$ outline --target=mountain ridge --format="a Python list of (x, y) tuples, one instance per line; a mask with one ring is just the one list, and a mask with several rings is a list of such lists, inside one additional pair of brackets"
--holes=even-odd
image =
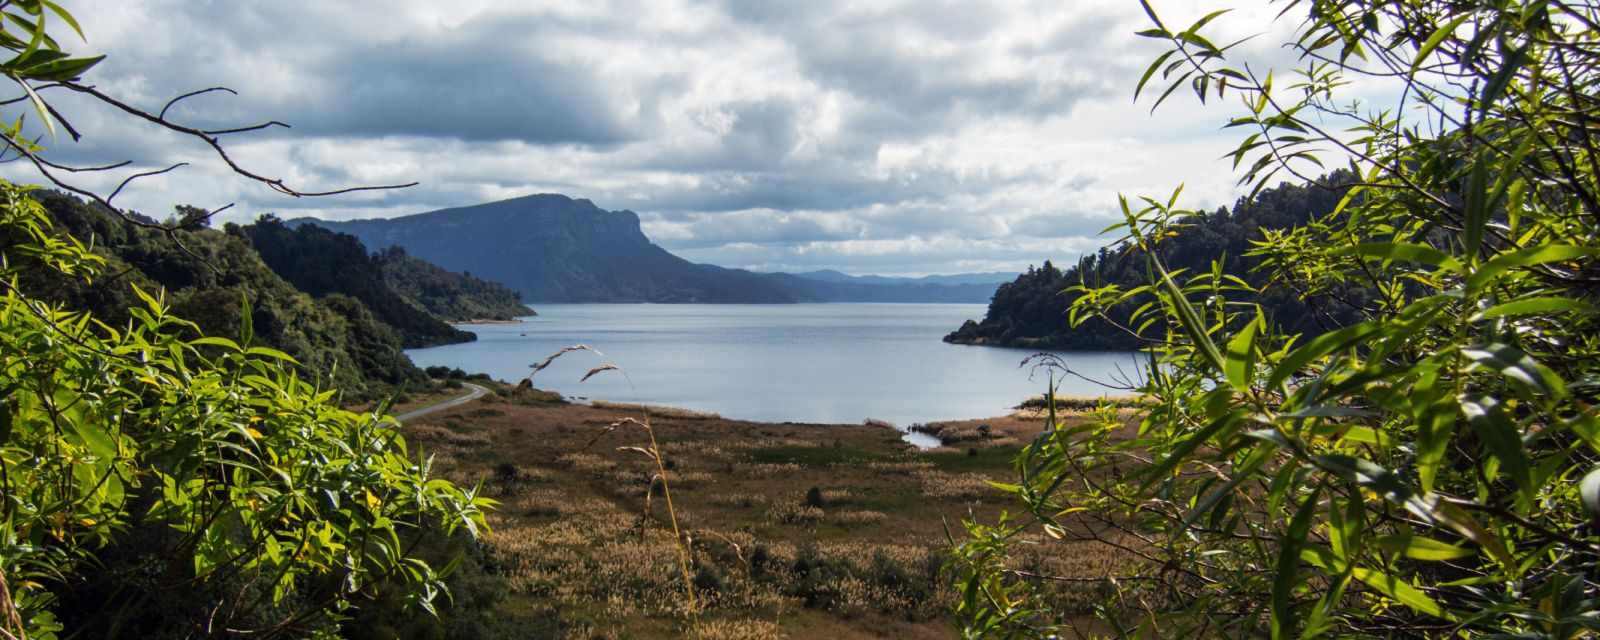
[(850, 276), (839, 272), (763, 273), (690, 262), (653, 243), (643, 232), (638, 214), (628, 209), (608, 211), (587, 199), (544, 193), (395, 217), (334, 221), (307, 217), (288, 220), (290, 226), (311, 224), (356, 237), (371, 250), (381, 252), (392, 246), (443, 268), (500, 282), (521, 295), (526, 303), (596, 303), (619, 302), (698, 303), (900, 302), (988, 302), (996, 286), (1010, 277), (987, 278), (986, 274), (900, 278), (877, 276)]

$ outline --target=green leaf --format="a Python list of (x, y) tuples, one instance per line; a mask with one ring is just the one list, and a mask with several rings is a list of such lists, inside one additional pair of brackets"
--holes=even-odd
[(1531, 43), (1520, 48), (1514, 49), (1503, 57), (1503, 65), (1489, 81), (1478, 98), (1478, 116), (1480, 120), (1484, 118), (1495, 102), (1499, 99), (1516, 75), (1518, 71), (1522, 70), (1527, 58), (1527, 52)]
[(1408, 532), (1377, 537), (1376, 544), (1387, 552), (1403, 555), (1410, 558), (1428, 561), (1438, 561), (1456, 559), (1475, 555), (1474, 550), (1423, 537), (1419, 537)]
[(1512, 268), (1538, 265), (1600, 256), (1600, 248), (1565, 245), (1543, 245), (1500, 255), (1486, 262), (1468, 277), (1466, 288), (1470, 291), (1481, 289), (1499, 276)]
[(1260, 326), (1264, 321), (1258, 307), (1256, 317), (1241, 330), (1229, 343), (1223, 369), (1229, 382), (1240, 392), (1249, 392), (1251, 379), (1256, 359), (1255, 337)]
[(1464, 22), (1472, 16), (1472, 12), (1467, 11), (1435, 30), (1419, 49), (1410, 70), (1414, 73), (1420, 68), (1427, 58), (1446, 38), (1451, 36)]
[(206, 336), (190, 341), (190, 344), (194, 346), (216, 346), (225, 348), (234, 351), (240, 351), (239, 345), (232, 340), (226, 338), (213, 336)]
[(1417, 370), (1420, 380), (1408, 396), (1412, 406), (1412, 416), (1417, 426), (1416, 460), (1417, 472), (1423, 491), (1432, 491), (1440, 468), (1455, 430), (1455, 420), (1459, 409), (1450, 392), (1440, 386), (1439, 364), (1435, 362), (1420, 364)]
[(38, 95), (25, 79), (13, 76), (17, 84), (23, 88), (27, 96), (32, 103), (38, 115), (52, 138), (56, 135), (56, 130), (53, 118), (45, 102)]
[(1498, 401), (1491, 397), (1469, 398), (1464, 396), (1459, 398), (1461, 410), (1468, 423), (1477, 434), (1481, 445), (1500, 462), (1501, 466), (1525, 494), (1531, 494), (1534, 490), (1531, 472), (1532, 466), (1524, 450), (1520, 433), (1516, 424), (1504, 411)]
[(76, 79), (103, 60), (105, 55), (86, 58), (62, 58), (33, 65), (21, 70), (18, 74), (34, 79), (54, 81), (63, 81)]
[(1319, 467), (1344, 479), (1371, 490), (1393, 503), (1420, 517), (1430, 521), (1434, 520), (1434, 500), (1426, 499), (1394, 472), (1370, 461), (1341, 454), (1314, 456), (1312, 460)]
[(99, 426), (103, 423), (79, 419), (67, 421), (70, 428), (78, 437), (81, 442), (95, 455), (103, 460), (111, 460), (117, 458), (118, 448), (114, 437)]
[(1527, 388), (1547, 395), (1558, 401), (1567, 396), (1567, 388), (1565, 382), (1553, 371), (1523, 352), (1508, 345), (1495, 343), (1490, 345), (1464, 348), (1461, 353), (1476, 365), (1497, 372), (1516, 383)]
[(1342, 350), (1382, 330), (1382, 325), (1372, 322), (1365, 322), (1323, 334), (1288, 354), (1274, 370), (1267, 384), (1268, 389), (1277, 389), (1293, 375), (1301, 371), (1313, 361), (1336, 351)]
[(1431, 247), (1408, 243), (1366, 243), (1351, 247), (1340, 248), (1332, 253), (1336, 256), (1355, 256), (1382, 259), (1386, 261), (1400, 261), (1413, 262), (1430, 265), (1447, 271), (1460, 273), (1463, 267), (1457, 259)]
[(1471, 319), (1473, 322), (1506, 317), (1534, 315), (1547, 315), (1568, 312), (1592, 314), (1600, 310), (1590, 303), (1579, 299), (1557, 297), (1534, 297), (1520, 299), (1500, 304), (1473, 315)]
[(1271, 612), (1271, 636), (1273, 640), (1281, 640), (1290, 636), (1297, 625), (1295, 612), (1292, 605), (1293, 589), (1298, 582), (1297, 577), (1301, 547), (1306, 541), (1322, 488), (1318, 486), (1299, 507), (1283, 537), (1279, 542), (1279, 553), (1272, 591)]
[(1182, 290), (1172, 278), (1170, 273), (1156, 261), (1153, 266), (1158, 270), (1164, 286), (1178, 315), (1179, 323), (1190, 336), (1197, 348), (1215, 370), (1221, 371), (1225, 368), (1223, 358), (1207, 331), (1207, 327), (1193, 307)]
[(1159, 67), (1167, 61), (1172, 55), (1176, 53), (1176, 50), (1169, 50), (1157, 58), (1146, 70), (1136, 86), (1134, 98), (1136, 100), (1148, 82), (1153, 76)]
[(51, 0), (41, 0), (41, 4), (52, 11), (76, 33), (81, 39), (85, 37), (79, 24), (73, 15), (58, 4)]
[(265, 347), (250, 347), (244, 353), (248, 355), (262, 356), (292, 363), (296, 362), (294, 358), (285, 352), (276, 349)]
[(1177, 445), (1158, 463), (1147, 469), (1149, 477), (1144, 484), (1145, 489), (1170, 475), (1188, 456), (1221, 431), (1237, 423), (1244, 415), (1242, 411), (1234, 410), (1216, 419)]
[(1483, 234), (1488, 221), (1489, 204), (1487, 159), (1480, 155), (1473, 164), (1465, 189), (1464, 251), (1469, 260), (1475, 258), (1481, 246)]
[(1583, 506), (1592, 519), (1600, 520), (1600, 466), (1596, 466), (1584, 476), (1580, 483), (1580, 498)]
[(1354, 577), (1391, 599), (1419, 612), (1442, 618), (1449, 619), (1448, 615), (1435, 601), (1409, 582), (1390, 573), (1361, 567), (1356, 567), (1351, 570)]

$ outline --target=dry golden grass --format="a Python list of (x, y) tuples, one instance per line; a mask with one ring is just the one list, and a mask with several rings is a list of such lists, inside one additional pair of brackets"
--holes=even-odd
[[(1009, 448), (975, 458), (964, 451), (911, 451), (892, 430), (860, 425), (816, 426), (758, 424), (699, 417), (651, 418), (688, 550), (687, 563), (698, 607), (691, 612), (654, 460), (619, 448), (639, 445), (638, 434), (604, 431), (619, 416), (614, 410), (578, 405), (526, 404), (498, 397), (405, 425), (407, 434), (427, 452), (440, 452), (435, 465), (444, 476), (476, 484), (501, 502), (485, 542), (511, 595), (507, 616), (520, 611), (558, 611), (568, 637), (834, 638), (951, 638), (955, 631), (944, 618), (954, 594), (939, 574), (945, 551), (944, 526), (974, 514), (992, 521), (1009, 502), (985, 480), (1009, 480)], [(1058, 575), (1106, 575), (1127, 560), (1100, 547), (1067, 557), (1024, 556), (1029, 566)], [(1076, 586), (1057, 590), (1068, 603), (1082, 600)]]
[(990, 479), (982, 475), (970, 473), (958, 474), (929, 470), (918, 470), (913, 475), (918, 481), (923, 494), (930, 497), (966, 500), (975, 500), (987, 497), (998, 498), (1004, 494), (989, 484)]
[(619, 415), (645, 415), (655, 418), (669, 418), (685, 420), (718, 420), (722, 418), (718, 413), (696, 411), (682, 408), (630, 403), (613, 402), (601, 400), (595, 400), (590, 403), (592, 407), (609, 411)]
[(842, 511), (831, 513), (826, 518), (831, 522), (849, 526), (857, 526), (878, 524), (886, 520), (888, 516), (882, 512), (867, 510), (859, 510), (855, 511)]
[(809, 526), (814, 525), (822, 520), (824, 515), (823, 510), (817, 507), (786, 500), (772, 505), (767, 511), (767, 518), (772, 522), (778, 524)]
[(689, 637), (698, 640), (774, 640), (786, 638), (778, 624), (764, 620), (715, 620), (702, 622), (694, 626)]

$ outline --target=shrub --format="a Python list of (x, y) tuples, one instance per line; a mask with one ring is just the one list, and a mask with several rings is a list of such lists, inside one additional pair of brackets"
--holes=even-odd
[[(1303, 15), (1286, 45), (1301, 56), (1293, 81), (1235, 60), (1240, 51), (1206, 37), (1217, 11), (1186, 27), (1168, 26), (1145, 4), (1154, 25), (1143, 33), (1169, 46), (1138, 83), (1162, 90), (1156, 104), (1187, 86), (1203, 99), (1236, 95), (1245, 112), (1231, 123), (1250, 133), (1230, 155), (1245, 185), (1259, 190), (1275, 177), (1292, 175), (1342, 199), (1300, 228), (1261, 231), (1250, 252), (1275, 295), (1328, 297), (1332, 323), (1307, 335), (1282, 329), (1300, 318), (1272, 317), (1259, 288), (1216, 261), (1210, 270), (1170, 270), (1168, 240), (1211, 213), (1178, 208), (1179, 195), (1122, 202), (1122, 240), (1113, 252), (1142, 263), (1149, 278), (1135, 287), (1083, 281), (1068, 316), (1075, 326), (1094, 318), (1140, 334), (1151, 344), (1136, 432), (1109, 406), (1081, 425), (1054, 421), (1017, 462), (1024, 474), (1012, 490), (1030, 516), (1021, 522), (970, 523), (956, 578), (965, 591), (960, 611), (968, 636), (1027, 637), (1057, 634), (1070, 616), (1036, 596), (1043, 577), (1015, 569), (1025, 525), (1060, 552), (1082, 544), (1128, 547), (1121, 533), (1135, 536), (1150, 563), (1105, 577), (1099, 609), (1122, 636), (1568, 638), (1589, 634), (1599, 609), (1594, 521), (1600, 514), (1600, 319), (1595, 282), (1600, 272), (1600, 128), (1594, 127), (1594, 98), (1600, 86), (1600, 9), (1592, 3), (1538, 0), (1489, 2), (1285, 1), (1283, 11)], [(1355, 79), (1397, 102), (1388, 110), (1344, 96)], [(1327, 179), (1309, 178), (1323, 158), (1351, 168)]]
[(806, 491), (804, 499), (805, 504), (812, 507), (821, 508), (825, 506), (823, 492), (819, 487), (813, 486)]
[[(446, 585), (424, 559), (413, 556), (406, 541), (420, 525), (446, 534), (482, 528), (485, 500), (436, 478), (410, 457), (392, 419), (376, 414), (357, 415), (333, 404), (334, 395), (302, 380), (287, 354), (254, 344), (248, 308), (239, 341), (213, 336), (194, 338), (195, 325), (173, 316), (160, 297), (133, 289), (141, 302), (124, 328), (115, 331), (83, 314), (45, 304), (6, 286), (0, 296), (0, 470), (0, 490), (8, 510), (0, 525), (0, 568), (25, 634), (45, 638), (63, 626), (89, 637), (120, 628), (149, 629), (199, 628), (200, 621), (225, 613), (230, 628), (250, 631), (292, 622), (308, 632), (331, 626), (339, 611), (357, 601), (388, 595), (428, 608)], [(100, 261), (75, 241), (52, 234), (43, 210), (19, 188), (0, 182), (0, 252), (30, 259), (0, 262), (0, 281), (10, 281), (18, 269), (47, 269), (74, 277), (91, 277)]]

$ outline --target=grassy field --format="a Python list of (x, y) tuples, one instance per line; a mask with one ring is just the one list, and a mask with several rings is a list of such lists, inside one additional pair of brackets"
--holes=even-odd
[[(526, 637), (625, 638), (947, 638), (957, 636), (947, 616), (953, 594), (942, 575), (948, 530), (960, 537), (962, 518), (994, 519), (1011, 501), (986, 481), (1009, 479), (1011, 459), (1039, 422), (1026, 415), (997, 420), (988, 437), (925, 452), (908, 447), (892, 429), (868, 426), (748, 423), (688, 412), (648, 411), (668, 470), (671, 496), (693, 552), (689, 570), (699, 605), (691, 612), (654, 461), (621, 448), (649, 445), (643, 429), (606, 429), (620, 418), (645, 419), (641, 407), (568, 405), (549, 395), (500, 389), (494, 396), (408, 423), (404, 428), (414, 445), (434, 455), (439, 471), (456, 482), (480, 483), (501, 503), (487, 539), (487, 565), (504, 583), (506, 596), (496, 610)], [(1030, 569), (1054, 575), (1105, 576), (1123, 560), (1098, 552), (1026, 559)]]

